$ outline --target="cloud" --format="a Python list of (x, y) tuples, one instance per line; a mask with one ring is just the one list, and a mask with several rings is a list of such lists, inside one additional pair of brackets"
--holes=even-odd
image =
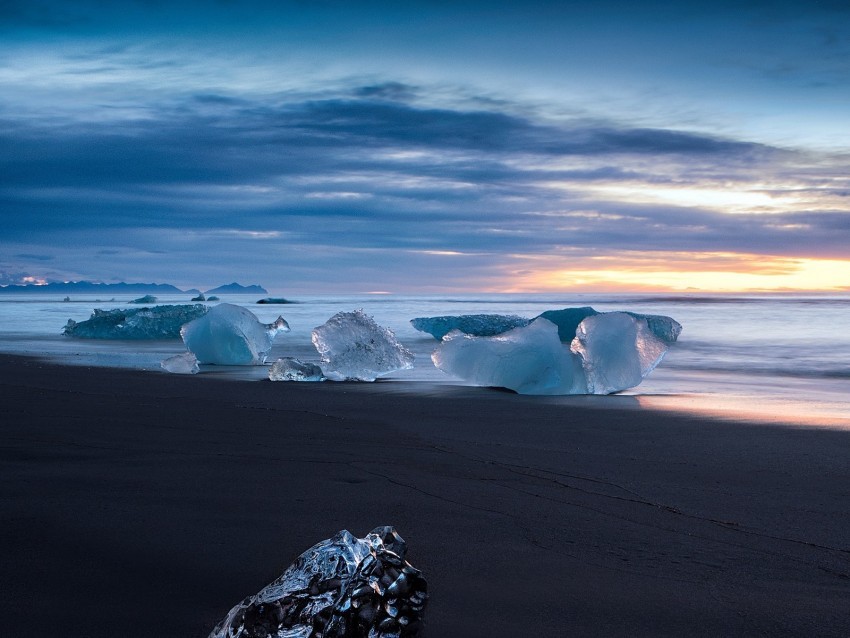
[[(487, 109), (424, 106), (416, 100), (419, 90), (401, 82), (339, 88), (334, 96), (276, 94), (245, 96), (219, 92), (191, 93), (180, 100), (149, 104), (144, 118), (102, 120), (18, 118), (0, 121), (0, 215), (5, 241), (21, 262), (41, 252), (20, 247), (34, 242), (63, 248), (53, 263), (66, 263), (71, 271), (102, 278), (119, 264), (163, 279), (185, 267), (184, 284), (200, 285), (234, 277), (233, 270), (283, 272), (312, 281), (334, 270), (384, 290), (383, 277), (401, 286), (404, 280), (461, 287), (464, 277), (487, 283), (513, 254), (536, 254), (556, 262), (572, 250), (586, 256), (606, 251), (685, 251), (802, 254), (850, 258), (847, 239), (850, 214), (841, 200), (849, 188), (846, 156), (804, 153), (719, 136), (580, 119), (550, 121), (493, 104)], [(737, 192), (753, 194), (733, 216), (721, 205)], [(779, 202), (767, 215), (756, 204)]]

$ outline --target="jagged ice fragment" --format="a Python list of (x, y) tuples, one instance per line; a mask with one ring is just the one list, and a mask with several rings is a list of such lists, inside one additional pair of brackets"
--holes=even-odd
[(375, 323), (374, 319), (358, 309), (353, 312), (340, 312), (333, 316), (324, 324), (312, 330), (312, 341), (321, 358), (321, 368), (326, 378), (337, 381), (348, 380), (373, 381), (378, 377), (399, 370), (413, 368), (414, 355), (397, 341), (392, 331)]
[(270, 324), (262, 324), (253, 313), (242, 307), (226, 303), (222, 303), (212, 308), (202, 317), (183, 326), (180, 333), (186, 346), (197, 358), (200, 363), (227, 365), (259, 365), (264, 363), (273, 343), (275, 337), (280, 331), (289, 332), (289, 326), (282, 316)]
[(190, 352), (186, 352), (164, 359), (160, 364), (165, 371), (176, 374), (197, 374), (199, 370), (198, 360), (194, 354)]
[(288, 381), (317, 382), (324, 381), (325, 377), (321, 369), (318, 365), (308, 362), (303, 362), (296, 358), (286, 357), (278, 359), (271, 367), (268, 376), (269, 380), (274, 381)]
[(96, 339), (123, 339), (132, 340), (155, 339), (171, 339), (179, 337), (181, 326), (203, 316), (207, 311), (207, 307), (201, 304), (192, 305), (163, 305), (147, 308), (121, 308), (109, 310), (94, 309), (90, 319), (79, 322), (69, 319), (62, 333), (75, 338)]
[(427, 598), (427, 584), (421, 572), (405, 561), (406, 544), (392, 526), (377, 527), (360, 540), (345, 529), (308, 549), (274, 581), (255, 595), (247, 598), (235, 606), (210, 634), (210, 638), (409, 638), (418, 635)]
[(587, 392), (585, 380), (580, 358), (569, 351), (558, 337), (558, 327), (547, 319), (539, 318), (525, 326), (518, 327), (498, 335), (486, 337), (468, 335), (456, 330), (448, 334), (432, 355), (432, 360), (438, 369), (480, 386), (508, 388), (521, 394), (544, 395), (579, 394)]

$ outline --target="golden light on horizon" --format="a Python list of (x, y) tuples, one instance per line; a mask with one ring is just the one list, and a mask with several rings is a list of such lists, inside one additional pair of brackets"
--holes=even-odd
[[(787, 257), (734, 253), (686, 253), (680, 252), (658, 253), (627, 252), (618, 254), (570, 259), (564, 257), (521, 255), (514, 256), (526, 267), (512, 271), (508, 276), (512, 283), (509, 292), (572, 290), (634, 292), (644, 291), (761, 292), (811, 291), (816, 292), (850, 292), (850, 260)], [(571, 264), (556, 268), (545, 267), (557, 260)]]

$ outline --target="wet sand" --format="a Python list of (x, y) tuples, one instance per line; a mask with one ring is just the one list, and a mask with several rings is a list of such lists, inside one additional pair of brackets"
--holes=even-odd
[(0, 354), (0, 543), (2, 636), (203, 637), (234, 603), (272, 581), (302, 550), (344, 528), (360, 536), (379, 525), (393, 524), (408, 542), (410, 562), (425, 572), (431, 593), (424, 637), (502, 636), (850, 635), (850, 432), (836, 428), (722, 421), (632, 407), (629, 396), (602, 401), (524, 397), (491, 390), (384, 382), (375, 384), (293, 384), (190, 377), (102, 368), (66, 367)]

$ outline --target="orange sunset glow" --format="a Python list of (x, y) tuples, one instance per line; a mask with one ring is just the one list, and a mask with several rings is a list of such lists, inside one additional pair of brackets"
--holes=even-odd
[(654, 291), (683, 292), (843, 292), (850, 290), (850, 260), (777, 257), (748, 254), (720, 253), (626, 253), (617, 255), (589, 257), (563, 261), (571, 262), (554, 268), (542, 264), (543, 260), (531, 255), (515, 255), (516, 259), (527, 267), (505, 275), (513, 281), (509, 292), (576, 290), (624, 292)]

